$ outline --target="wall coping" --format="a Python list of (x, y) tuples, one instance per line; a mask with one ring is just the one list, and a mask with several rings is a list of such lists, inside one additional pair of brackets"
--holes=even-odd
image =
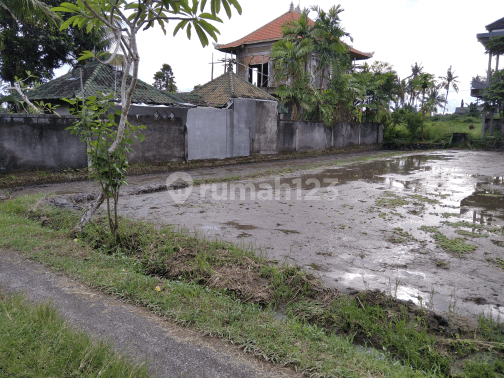
[(0, 114), (0, 118), (36, 118), (53, 119), (51, 118), (58, 119), (62, 118), (65, 119), (75, 119), (79, 118), (79, 116), (73, 115), (63, 115), (59, 116), (54, 114), (35, 114), (15, 113), (7, 113), (3, 114)]

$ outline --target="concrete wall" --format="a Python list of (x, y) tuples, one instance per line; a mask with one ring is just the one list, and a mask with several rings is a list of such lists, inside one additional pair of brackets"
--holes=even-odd
[(71, 135), (67, 129), (77, 118), (70, 116), (42, 115), (8, 114), (0, 116), (0, 173), (4, 173), (25, 170), (60, 170), (70, 168), (77, 169), (87, 166), (86, 148), (77, 135)]
[(138, 126), (143, 125), (148, 128), (142, 131), (145, 137), (145, 142), (140, 142), (136, 140), (132, 146), (133, 152), (128, 155), (128, 160), (130, 164), (164, 162), (182, 160), (186, 160), (186, 137), (187, 131), (186, 126), (189, 108), (131, 106), (128, 121), (132, 124)]
[[(146, 140), (141, 143), (136, 140), (132, 147), (135, 151), (128, 156), (130, 164), (166, 162), (176, 160), (211, 159), (222, 159), (228, 157), (247, 156), (252, 153), (263, 154), (271, 154), (287, 151), (296, 151), (319, 150), (357, 145), (382, 144), (383, 132), (381, 125), (372, 123), (351, 125), (347, 123), (338, 123), (332, 128), (328, 128), (322, 123), (278, 120), (277, 106), (276, 102), (235, 99), (231, 109), (158, 107), (132, 106), (128, 120), (135, 125), (144, 125), (148, 128), (143, 131)], [(0, 173), (13, 172), (23, 170), (58, 170), (83, 168), (87, 166), (87, 158), (85, 152), (85, 144), (81, 143), (79, 137), (71, 134), (66, 128), (77, 120), (74, 116), (36, 115), (8, 115), (0, 115)]]
[(251, 138), (251, 153), (264, 154), (273, 154), (277, 153), (278, 125), (278, 106), (276, 102), (272, 101), (255, 101), (256, 105), (255, 114), (255, 123), (251, 124), (250, 140)]
[(277, 103), (273, 101), (261, 101), (245, 99), (234, 99), (230, 109), (199, 108), (189, 109), (187, 119), (188, 160), (234, 157), (239, 156), (247, 156), (252, 153), (267, 154), (277, 153), (277, 120), (278, 116)]
[(320, 150), (332, 148), (341, 148), (354, 145), (364, 145), (381, 144), (383, 139), (383, 130), (380, 124), (374, 123), (357, 124), (341, 123), (336, 123), (331, 129), (322, 123), (295, 121), (288, 121), (280, 120), (278, 123), (278, 133), (277, 152), (288, 152), (314, 150)]
[(197, 108), (193, 109), (189, 109), (187, 117), (188, 153), (188, 159), (191, 160), (216, 158), (221, 159), (228, 157), (228, 150), (233, 147), (228, 147), (228, 134), (231, 110), (224, 109), (204, 108)]

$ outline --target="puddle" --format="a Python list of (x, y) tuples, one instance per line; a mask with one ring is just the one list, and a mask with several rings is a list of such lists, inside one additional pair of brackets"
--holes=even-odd
[(258, 228), (258, 227), (251, 225), (243, 225), (233, 221), (228, 222), (225, 223), (223, 223), (229, 226), (231, 226), (239, 230), (253, 230)]
[(501, 241), (492, 239), (491, 242), (495, 245), (501, 247), (503, 247), (504, 249), (504, 241)]
[(215, 226), (203, 226), (201, 227), (200, 228), (200, 229), (208, 231), (218, 231), (222, 228)]
[(287, 235), (292, 234), (300, 234), (300, 232), (295, 230), (290, 230), (280, 229), (276, 229), (274, 230), (279, 231)]

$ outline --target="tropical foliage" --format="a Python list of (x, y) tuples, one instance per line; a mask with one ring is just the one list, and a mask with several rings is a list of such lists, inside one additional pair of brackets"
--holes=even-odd
[(450, 66), (447, 72), (446, 76), (441, 76), (438, 78), (442, 80), (441, 87), (442, 87), (447, 90), (446, 91), (446, 101), (445, 106), (443, 109), (443, 114), (445, 113), (446, 105), (450, 88), (450, 87), (454, 89), (457, 93), (458, 91), (458, 76), (455, 76), (451, 66)]
[[(116, 132), (113, 136), (114, 140), (107, 146), (108, 156), (112, 156), (117, 149), (121, 147), (123, 139), (129, 134), (127, 119), (133, 95), (138, 79), (138, 72), (140, 57), (138, 48), (137, 37), (138, 32), (159, 26), (166, 36), (166, 24), (170, 22), (177, 22), (173, 35), (177, 34), (180, 30), (185, 30), (187, 37), (191, 39), (193, 28), (203, 47), (209, 44), (209, 37), (217, 41), (218, 30), (211, 22), (222, 22), (218, 15), (222, 7), (228, 17), (232, 15), (231, 5), (241, 14), (241, 8), (237, 0), (191, 0), (145, 0), (141, 1), (129, 0), (78, 0), (77, 4), (65, 2), (52, 10), (71, 15), (61, 26), (60, 30), (65, 30), (73, 26), (88, 31), (105, 28), (108, 34), (113, 36), (115, 48), (112, 54), (107, 54), (107, 59), (101, 63), (110, 64), (120, 52), (123, 57), (124, 72), (131, 72), (131, 75), (123, 75), (121, 82), (121, 112)], [(106, 190), (102, 189), (100, 196), (96, 201), (84, 214), (80, 222), (76, 227), (76, 231), (80, 231), (84, 225), (88, 223), (100, 205), (108, 198)], [(85, 51), (79, 59), (95, 58), (100, 60), (101, 53), (97, 55), (92, 51)], [(209, 5), (210, 11), (206, 11)]]
[[(0, 0), (0, 79), (13, 85), (17, 76), (22, 80), (29, 79), (24, 82), (28, 85), (33, 84), (35, 79), (26, 77), (26, 71), (30, 72), (42, 82), (52, 79), (54, 75), (54, 70), (66, 64), (76, 65), (79, 54), (86, 50), (103, 51), (107, 49), (109, 45), (106, 31), (102, 28), (97, 28), (88, 33), (72, 26), (63, 31), (58, 30), (58, 24), (67, 20), (70, 16), (64, 14), (60, 16), (50, 10), (50, 8), (59, 5), (61, 0)], [(69, 0), (69, 3), (76, 4), (78, 0)]]
[[(283, 102), (292, 105), (292, 119), (305, 119), (325, 122), (328, 126), (337, 121), (381, 122), (385, 128), (393, 124), (392, 113), (402, 108), (413, 113), (420, 112), (423, 117), (436, 111), (446, 103), (446, 99), (440, 92), (440, 83), (436, 82), (434, 74), (424, 72), (422, 65), (416, 62), (411, 68), (411, 75), (401, 80), (391, 65), (384, 62), (376, 62), (359, 66), (352, 65), (348, 44), (343, 42), (345, 38), (352, 39), (342, 26), (340, 16), (343, 10), (338, 4), (326, 12), (317, 6), (303, 12), (299, 18), (284, 26), (282, 30), (282, 39), (273, 45), (272, 52), (274, 78), (277, 85), (276, 93)], [(451, 75), (449, 81), (448, 88), (456, 88), (456, 76)], [(316, 12), (315, 22), (308, 17), (310, 12)], [(424, 128), (419, 128), (421, 137)]]

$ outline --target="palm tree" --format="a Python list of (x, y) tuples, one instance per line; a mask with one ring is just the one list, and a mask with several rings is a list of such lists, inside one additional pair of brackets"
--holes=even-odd
[(315, 24), (312, 29), (312, 35), (314, 47), (314, 51), (317, 55), (318, 60), (316, 69), (320, 76), (320, 93), (322, 93), (324, 81), (328, 67), (331, 67), (333, 74), (341, 74), (351, 65), (351, 60), (348, 52), (348, 48), (341, 40), (342, 37), (348, 37), (352, 40), (351, 36), (342, 27), (339, 15), (343, 10), (340, 5), (331, 7), (328, 13), (327, 13), (319, 7), (313, 5), (312, 10), (317, 12), (317, 18)]
[(435, 86), (428, 91), (427, 104), (427, 111), (436, 111), (437, 113), (437, 108), (445, 105), (446, 103), (446, 99), (444, 95), (440, 93), (440, 87), (436, 86)]
[[(309, 54), (313, 51), (313, 46), (311, 40), (307, 39), (302, 39), (296, 43), (283, 39), (272, 45), (272, 52), (271, 56), (274, 60), (274, 78), (277, 83), (284, 83), (277, 88), (277, 94), (281, 97), (292, 101), (293, 105), (293, 111), (292, 115), (293, 119), (297, 119), (299, 105), (306, 102), (301, 100), (301, 96), (300, 92), (309, 84), (309, 79), (305, 69), (305, 65), (308, 59)], [(286, 87), (292, 87), (292, 91), (288, 90), (288, 92)], [(281, 96), (278, 91), (282, 92)]]
[(446, 100), (445, 105), (443, 109), (443, 115), (445, 114), (446, 104), (448, 101), (448, 95), (450, 87), (451, 86), (458, 94), (458, 80), (455, 80), (459, 77), (458, 76), (454, 76), (454, 70), (452, 73), (452, 67), (451, 65), (447, 71), (447, 75), (443, 77), (443, 76), (438, 77), (442, 80), (441, 87), (442, 87), (447, 90), (446, 91)]
[(15, 20), (35, 24), (41, 21), (47, 21), (56, 26), (61, 19), (57, 13), (52, 12), (49, 6), (40, 0), (0, 0), (0, 6), (9, 12), (9, 13)]
[(418, 76), (423, 73), (423, 68), (425, 68), (416, 62), (415, 61), (415, 65), (411, 65), (411, 70), (412, 74), (405, 79), (409, 79), (408, 84), (408, 93), (410, 97), (410, 102), (409, 104), (412, 108), (414, 104), (417, 96), (417, 93), (420, 89), (420, 83), (417, 79)]

